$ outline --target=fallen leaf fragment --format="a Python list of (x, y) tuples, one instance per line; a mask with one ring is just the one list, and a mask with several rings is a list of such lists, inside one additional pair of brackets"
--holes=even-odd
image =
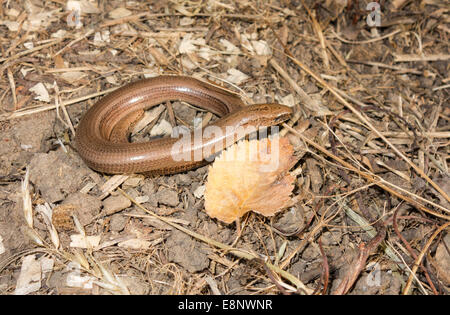
[(208, 180), (206, 184), (205, 199), (205, 209), (208, 215), (227, 223), (231, 223), (252, 210), (265, 216), (271, 216), (286, 207), (290, 199), (290, 195), (294, 187), (294, 177), (287, 172), (296, 163), (297, 159), (293, 154), (293, 149), (287, 138), (280, 138), (276, 137), (271, 139), (241, 141), (222, 152), (209, 169)]
[(132, 13), (131, 11), (123, 7), (119, 7), (121, 8), (118, 8), (109, 12), (109, 16), (113, 19), (117, 19), (126, 17), (131, 15)]
[(40, 289), (41, 285), (41, 281), (44, 275), (49, 272), (53, 270), (54, 260), (50, 258), (43, 257), (36, 259), (36, 255), (32, 254), (24, 257), (14, 293), (16, 295), (25, 295), (36, 291)]
[(81, 266), (79, 263), (75, 262), (69, 262), (69, 263), (66, 267), (66, 271), (68, 271), (68, 273), (66, 279), (66, 284), (68, 287), (72, 287), (86, 289), (92, 289), (95, 278), (91, 276), (82, 276), (81, 273)]
[(100, 242), (100, 236), (98, 235), (88, 236), (81, 234), (73, 234), (75, 235), (70, 235), (71, 242), (70, 243), (70, 247), (85, 248), (94, 248), (98, 246)]
[(229, 75), (227, 77), (227, 81), (234, 83), (238, 85), (240, 84), (249, 78), (249, 76), (242, 72), (234, 68), (232, 68), (227, 71)]
[(142, 239), (134, 238), (135, 239), (130, 239), (123, 241), (117, 244), (120, 247), (132, 249), (140, 250), (144, 250), (148, 249), (151, 245), (151, 242)]
[(164, 118), (161, 122), (154, 126), (151, 131), (150, 134), (152, 137), (155, 136), (170, 135), (172, 132), (172, 125), (166, 120)]
[(35, 93), (36, 94), (35, 99), (45, 102), (50, 102), (50, 97), (48, 92), (46, 88), (43, 83), (38, 83), (29, 89), (30, 91)]

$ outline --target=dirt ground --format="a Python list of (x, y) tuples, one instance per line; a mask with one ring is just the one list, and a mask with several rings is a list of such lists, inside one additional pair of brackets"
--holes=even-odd
[[(0, 294), (321, 294), (448, 294), (450, 285), (450, 200), (449, 163), (450, 151), (449, 62), (450, 10), (445, 0), (409, 1), (308, 1), (265, 0), (255, 1), (208, 0), (190, 1), (106, 1), (24, 0), (2, 2), (0, 9), (1, 48), (0, 117)], [(87, 167), (71, 145), (79, 120), (89, 107), (111, 90), (130, 82), (160, 74), (182, 74), (209, 80), (239, 93), (247, 104), (278, 102), (292, 107), (295, 114), (283, 131), (294, 147), (298, 162), (290, 171), (296, 177), (289, 207), (270, 218), (252, 212), (242, 218), (239, 224), (224, 224), (205, 213), (204, 192), (209, 166), (170, 176), (110, 175), (99, 173)], [(192, 125), (193, 118), (218, 119), (180, 102), (172, 102), (174, 118), (164, 109), (132, 141), (148, 141), (151, 137), (169, 134), (175, 125)]]

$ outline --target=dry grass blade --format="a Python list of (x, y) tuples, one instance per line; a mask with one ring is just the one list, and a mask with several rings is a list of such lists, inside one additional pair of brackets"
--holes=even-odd
[(423, 258), (431, 245), (434, 239), (443, 231), (450, 226), (450, 222), (447, 222), (438, 228), (433, 234), (427, 242), (424, 247), (421, 251), (416, 260), (413, 267), (410, 275), (404, 288), (403, 293), (404, 295), (408, 294), (415, 274), (421, 263)]
[(450, 55), (448, 54), (439, 54), (435, 55), (422, 56), (412, 55), (395, 55), (395, 59), (394, 62), (413, 62), (434, 61), (445, 61), (450, 59)]
[(393, 36), (401, 32), (403, 30), (398, 29), (394, 31), (383, 36), (378, 37), (366, 40), (360, 41), (352, 41), (345, 39), (340, 36), (333, 30), (332, 31), (334, 36), (340, 40), (341, 41), (345, 43), (353, 45), (362, 44), (366, 44), (371, 43), (385, 39)]
[(23, 208), (25, 220), (30, 228), (33, 228), (33, 210), (29, 188), (29, 169), (27, 168), (24, 179), (22, 181), (22, 192)]

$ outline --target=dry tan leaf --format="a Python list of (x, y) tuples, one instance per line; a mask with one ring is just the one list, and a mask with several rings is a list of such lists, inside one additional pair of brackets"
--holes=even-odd
[(66, 5), (66, 10), (68, 11), (77, 10), (82, 14), (98, 14), (102, 12), (100, 10), (94, 2), (86, 0), (77, 1), (73, 0), (69, 0)]
[(25, 295), (38, 290), (41, 286), (41, 273), (42, 271), (40, 262), (36, 259), (36, 255), (31, 255), (25, 256), (22, 262), (21, 270), (16, 284), (16, 288), (14, 292), (15, 295)]
[(20, 273), (17, 280), (16, 287), (14, 293), (16, 295), (23, 295), (31, 293), (36, 291), (40, 289), (41, 285), (41, 281), (47, 273), (53, 271), (54, 265), (54, 259), (43, 256), (37, 259), (35, 254), (24, 256), (22, 263)]
[(24, 45), (23, 46), (28, 49), (29, 49), (29, 50), (34, 48), (34, 46), (33, 42), (26, 42), (22, 44)]
[(151, 242), (142, 239), (134, 238), (135, 239), (130, 239), (123, 241), (117, 244), (120, 247), (132, 249), (140, 250), (144, 250), (148, 249), (151, 245)]
[(50, 97), (48, 92), (46, 88), (43, 83), (40, 82), (38, 83), (29, 89), (30, 91), (35, 93), (36, 94), (35, 99), (45, 102), (50, 102)]
[(231, 223), (249, 211), (254, 211), (265, 216), (271, 216), (285, 207), (289, 201), (291, 192), (294, 187), (294, 177), (287, 172), (296, 163), (297, 159), (293, 154), (293, 149), (287, 138), (276, 138), (272, 139), (241, 141), (222, 152), (209, 169), (208, 181), (206, 185), (205, 200), (205, 208), (208, 215), (227, 223)]
[(16, 18), (20, 15), (20, 11), (17, 10), (13, 8), (12, 8), (8, 10), (7, 9), (5, 13), (9, 16), (15, 18)]
[(196, 43), (194, 39), (192, 39), (192, 33), (189, 33), (185, 35), (179, 45), (178, 49), (180, 53), (185, 54), (183, 53), (188, 53), (195, 52), (197, 48), (196, 49), (195, 43)]
[(109, 30), (104, 30), (100, 32), (96, 32), (94, 35), (94, 42), (93, 40), (94, 45), (99, 46), (103, 46), (107, 44), (105, 43), (110, 43), (110, 34)]
[(255, 40), (251, 42), (254, 49), (257, 55), (268, 56), (272, 55), (272, 51), (270, 47), (266, 41), (262, 40)]
[(234, 83), (238, 85), (245, 81), (249, 79), (249, 76), (242, 72), (234, 68), (230, 68), (232, 69), (228, 69), (227, 73), (229, 74), (227, 77), (227, 81)]
[(205, 192), (206, 186), (204, 185), (200, 185), (202, 186), (197, 187), (193, 193), (193, 194), (196, 198), (200, 198), (203, 197), (203, 196)]
[(25, 1), (24, 6), (27, 12), (27, 20), (24, 22), (22, 27), (26, 30), (31, 31), (37, 31), (45, 29), (53, 22), (57, 20), (56, 13), (60, 10), (52, 10), (44, 9), (31, 3), (30, 1)]
[(150, 53), (153, 57), (159, 64), (164, 66), (169, 64), (169, 60), (168, 59), (162, 50), (162, 49), (154, 47), (150, 47), (149, 50)]
[(123, 7), (119, 7), (119, 8), (113, 10), (109, 12), (109, 16), (113, 19), (123, 18), (131, 15), (132, 13), (131, 11)]
[(291, 107), (295, 106), (298, 102), (293, 94), (289, 94), (282, 98), (280, 103), (287, 106)]
[(188, 17), (184, 17), (182, 18), (181, 18), (179, 23), (181, 27), (182, 26), (188, 26), (194, 24), (194, 19)]
[(161, 122), (154, 126), (151, 131), (150, 134), (152, 136), (170, 135), (172, 132), (172, 127), (170, 123), (166, 120), (164, 118)]
[(63, 58), (59, 53), (56, 57), (55, 55), (54, 61), (55, 67), (57, 69), (62, 69), (66, 68), (66, 65)]
[(78, 71), (70, 71), (59, 74), (61, 75), (58, 76), (65, 81), (70, 84), (74, 84), (79, 81), (85, 77), (86, 77), (86, 73)]
[(87, 236), (82, 234), (72, 234), (74, 235), (70, 235), (71, 242), (70, 243), (70, 247), (85, 248), (94, 248), (98, 246), (100, 242), (100, 235)]

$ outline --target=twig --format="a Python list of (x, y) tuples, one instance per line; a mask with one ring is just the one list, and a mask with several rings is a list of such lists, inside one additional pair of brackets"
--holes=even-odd
[(321, 44), (322, 56), (324, 63), (325, 67), (329, 70), (329, 60), (326, 49), (326, 44), (324, 36), (320, 25), (315, 17), (315, 15), (309, 8), (306, 4), (304, 0), (301, 0), (303, 6), (306, 10), (312, 22), (313, 27), (319, 39), (320, 44)]
[[(54, 87), (56, 96), (55, 97), (55, 106), (57, 115), (66, 126), (68, 126), (71, 131), (73, 136), (75, 136), (75, 130), (69, 115), (64, 104), (61, 102), (60, 101), (59, 88), (55, 81)], [(63, 112), (66, 122), (61, 118), (59, 116), (59, 108), (61, 108)]]
[(336, 38), (345, 43), (350, 44), (355, 44), (353, 45), (360, 44), (366, 44), (371, 43), (388, 38), (401, 32), (400, 28), (388, 34), (384, 35), (383, 36), (370, 39), (361, 41), (352, 41), (345, 39), (341, 37), (333, 30), (332, 31)]
[(74, 45), (76, 43), (91, 35), (94, 31), (94, 29), (90, 29), (83, 35), (76, 39), (72, 41), (57, 52), (56, 53), (52, 55), (52, 59), (53, 58), (65, 51), (67, 49)]
[(409, 62), (430, 61), (443, 61), (448, 60), (450, 59), (450, 55), (446, 54), (438, 54), (425, 56), (413, 55), (403, 55), (397, 54), (393, 56), (395, 57), (394, 62)]
[(424, 73), (423, 72), (413, 69), (404, 68), (399, 66), (394, 66), (385, 64), (378, 62), (367, 61), (357, 60), (347, 60), (348, 63), (354, 63), (367, 65), (372, 66), (389, 69), (399, 71), (399, 73), (410, 73), (418, 75), (422, 75)]
[(329, 266), (328, 262), (327, 257), (323, 249), (322, 243), (320, 237), (318, 242), (320, 250), (322, 257), (322, 266), (323, 264), (322, 271), (322, 276), (323, 286), (322, 295), (325, 295), (327, 291), (329, 278)]
[(367, 247), (363, 242), (360, 246), (360, 252), (357, 261), (353, 264), (352, 268), (343, 280), (341, 284), (335, 290), (332, 294), (342, 295), (348, 292), (352, 287), (361, 271), (363, 270), (368, 257), (375, 250), (385, 237), (386, 233), (386, 227), (382, 226), (375, 237), (367, 244)]
[(450, 222), (447, 222), (437, 229), (430, 238), (427, 242), (417, 258), (414, 265), (412, 269), (412, 271), (408, 279), (404, 289), (402, 293), (405, 295), (409, 293), (410, 288), (413, 278), (413, 274), (414, 276), (417, 271), (418, 267), (419, 267), (424, 256), (428, 250), (428, 249), (433, 241), (437, 236), (440, 233), (450, 225)]
[(450, 88), (450, 84), (446, 84), (446, 85), (439, 86), (432, 89), (434, 91), (440, 90), (443, 89)]
[(14, 108), (17, 109), (17, 103), (16, 88), (14, 79), (13, 74), (10, 68), (7, 68), (7, 74), (9, 82), (10, 82), (10, 86), (13, 99), (14, 104)]

